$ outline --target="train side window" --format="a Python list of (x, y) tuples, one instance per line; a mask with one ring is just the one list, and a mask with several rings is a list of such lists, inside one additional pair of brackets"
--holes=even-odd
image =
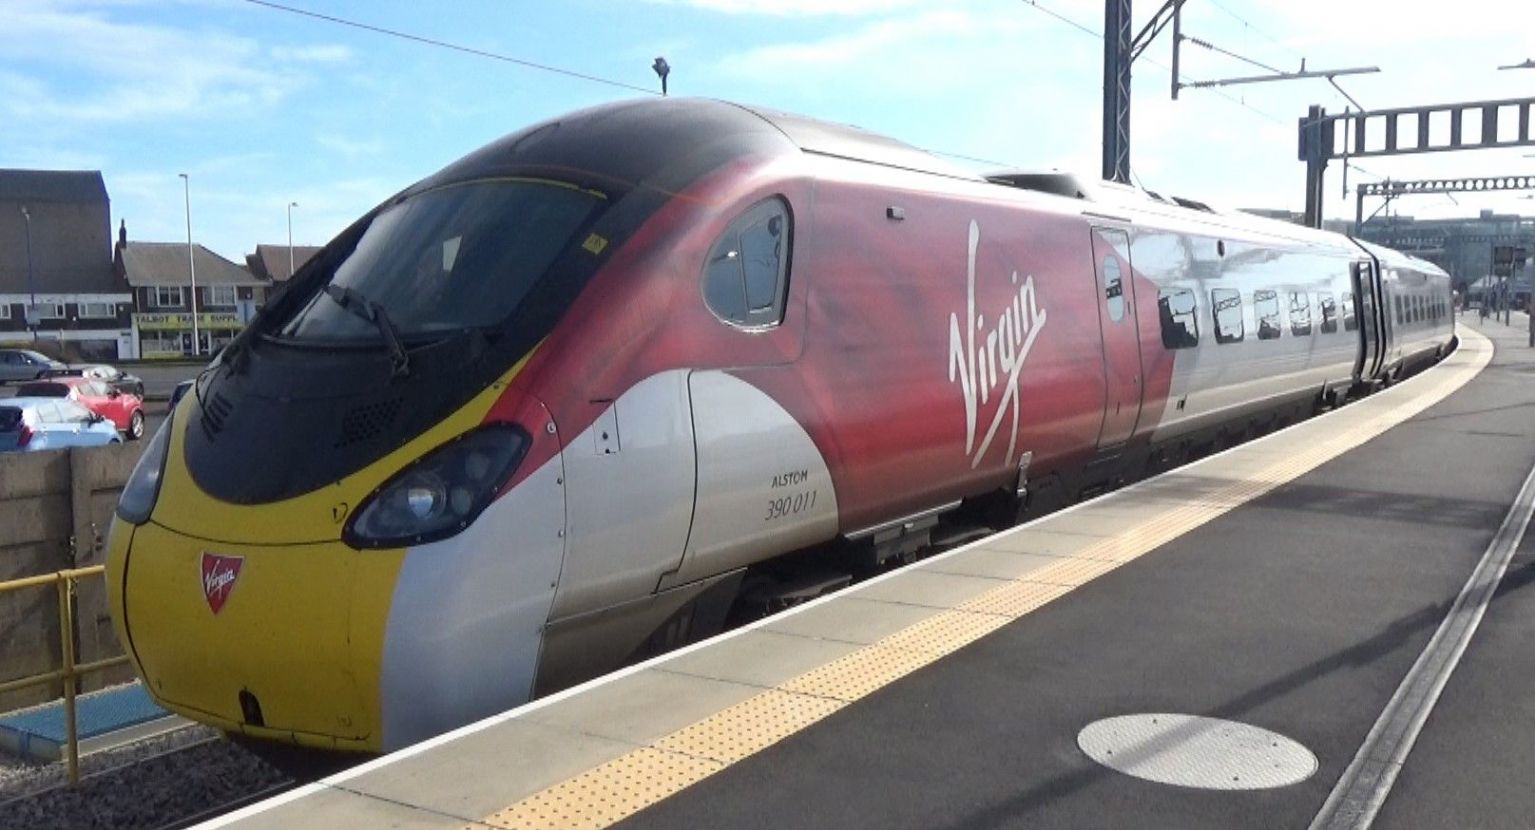
[(1354, 296), (1352, 292), (1345, 292), (1342, 294), (1343, 316), (1343, 322), (1345, 331), (1356, 331), (1358, 328), (1358, 322), (1357, 313)]
[(1403, 324), (1402, 303), (1401, 296), (1393, 296), (1393, 300), (1394, 318), (1397, 325)]
[(1289, 314), (1292, 334), (1299, 336), (1309, 335), (1312, 328), (1310, 314), (1309, 295), (1305, 292), (1289, 292)]
[(1117, 322), (1124, 318), (1125, 308), (1121, 268), (1118, 259), (1111, 254), (1105, 257), (1103, 268), (1104, 286), (1107, 309), (1111, 321)]
[(1338, 331), (1337, 309), (1333, 294), (1329, 292), (1318, 292), (1318, 304), (1320, 319), (1320, 333), (1326, 334)]
[(1261, 340), (1279, 339), (1282, 329), (1280, 321), (1280, 308), (1277, 293), (1271, 290), (1256, 290), (1253, 296), (1255, 315), (1258, 326), (1257, 336)]
[(791, 224), (787, 207), (781, 199), (773, 198), (756, 205), (735, 221), (722, 235), (710, 251), (704, 273), (703, 292), (705, 302), (716, 317), (729, 324), (758, 329), (775, 326), (782, 322), (787, 285)]
[(1211, 289), (1212, 314), (1216, 341), (1220, 344), (1241, 342), (1245, 336), (1242, 302), (1240, 292), (1232, 289)]
[(1162, 340), (1165, 348), (1170, 349), (1192, 348), (1198, 345), (1197, 305), (1194, 293), (1191, 289), (1174, 288), (1160, 290), (1158, 301)]

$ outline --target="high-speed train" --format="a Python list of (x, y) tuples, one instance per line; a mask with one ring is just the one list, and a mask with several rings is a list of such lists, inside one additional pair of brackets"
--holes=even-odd
[(334, 239), (217, 359), (150, 444), (122, 495), (110, 536), (109, 585), (117, 630), (153, 697), (169, 709), (234, 733), (332, 749), (390, 750), (718, 629), (734, 605), (817, 590), (841, 567), (907, 556), (969, 520), (1027, 515), (1311, 413), (1316, 405), (1389, 382), (1441, 356), (1453, 345), (1450, 282), (1436, 266), (1344, 237), (1056, 174), (971, 175), (910, 147), (855, 129), (716, 101), (667, 99), (605, 105), (535, 125), (481, 149), (391, 198)]

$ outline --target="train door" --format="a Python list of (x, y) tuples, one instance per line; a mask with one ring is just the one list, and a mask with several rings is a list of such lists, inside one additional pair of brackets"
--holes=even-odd
[(1380, 305), (1377, 292), (1378, 283), (1373, 274), (1373, 264), (1367, 260), (1351, 264), (1351, 279), (1354, 297), (1355, 308), (1350, 310), (1357, 318), (1360, 342), (1354, 373), (1356, 381), (1374, 377), (1378, 374), (1384, 353), (1378, 309)]
[(1133, 434), (1139, 418), (1143, 395), (1139, 329), (1137, 320), (1133, 272), (1131, 266), (1128, 233), (1122, 229), (1095, 227), (1093, 231), (1093, 251), (1099, 300), (1098, 307), (1103, 350), (1106, 394), (1104, 415), (1098, 441), (1100, 449), (1122, 445)]

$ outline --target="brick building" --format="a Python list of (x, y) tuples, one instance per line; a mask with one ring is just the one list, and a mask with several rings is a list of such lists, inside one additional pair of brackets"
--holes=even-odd
[(112, 271), (108, 196), (100, 171), (0, 170), (0, 342), (26, 341), (33, 338), (65, 341), (69, 350), (87, 359), (108, 360), (135, 356), (131, 329), (132, 297), (127, 286)]
[(128, 242), (125, 228), (120, 228), (113, 266), (133, 293), (132, 334), (139, 356), (148, 359), (193, 355), (193, 278), (195, 269), (198, 354), (205, 355), (231, 341), (266, 301), (270, 283), (200, 245), (193, 245), (190, 267), (186, 242)]

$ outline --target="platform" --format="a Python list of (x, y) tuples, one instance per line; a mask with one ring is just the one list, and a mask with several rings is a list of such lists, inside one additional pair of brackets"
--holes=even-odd
[[(186, 725), (187, 721), (172, 714), (155, 704), (139, 682), (134, 682), (80, 695), (76, 698), (77, 735), (81, 756)], [(67, 750), (66, 716), (63, 700), (57, 701), (0, 716), (0, 749), (12, 755), (39, 761), (59, 761)]]
[(226, 817), (208, 826), (442, 827), (1340, 827), (1523, 827), (1535, 808), (1535, 598), (1531, 543), (1522, 541), (1535, 488), (1535, 356), (1522, 327), (1488, 323), (1484, 338), (1462, 317), (1462, 347), (1439, 367), (1338, 411), (740, 629), (403, 750)]

